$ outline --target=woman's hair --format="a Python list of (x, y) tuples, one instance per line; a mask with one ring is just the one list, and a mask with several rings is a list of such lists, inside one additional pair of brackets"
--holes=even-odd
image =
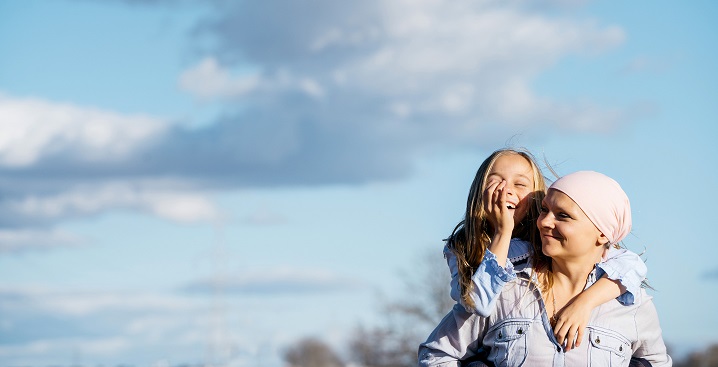
[(483, 259), (486, 250), (491, 240), (495, 230), (487, 218), (487, 214), (484, 209), (483, 196), (488, 175), (498, 158), (508, 155), (521, 155), (532, 167), (534, 186), (532, 192), (525, 198), (529, 201), (526, 216), (514, 227), (512, 238), (519, 238), (530, 242), (534, 248), (534, 254), (538, 253), (542, 255), (540, 237), (536, 224), (543, 198), (546, 190), (545, 179), (532, 154), (524, 149), (501, 149), (494, 152), (487, 158), (483, 162), (477, 171), (469, 192), (464, 218), (459, 222), (447, 240), (447, 245), (456, 257), (457, 261), (461, 297), (465, 305), (473, 308), (474, 304), (469, 295), (472, 289), (472, 276)]

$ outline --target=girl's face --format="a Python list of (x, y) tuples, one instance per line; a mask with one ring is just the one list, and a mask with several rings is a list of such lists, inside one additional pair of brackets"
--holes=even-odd
[(599, 260), (603, 250), (603, 245), (607, 240), (596, 227), (577, 204), (568, 196), (562, 192), (554, 189), (550, 189), (543, 201), (541, 207), (541, 212), (537, 221), (537, 226), (541, 234), (542, 250), (544, 254), (555, 259), (576, 259), (580, 258), (595, 262)]
[(524, 219), (528, 210), (530, 194), (534, 191), (534, 174), (531, 164), (522, 156), (518, 154), (506, 154), (497, 158), (487, 176), (486, 182), (484, 190), (494, 182), (505, 180), (506, 182), (505, 190), (507, 195), (507, 205), (509, 209), (513, 211), (514, 223), (518, 223)]

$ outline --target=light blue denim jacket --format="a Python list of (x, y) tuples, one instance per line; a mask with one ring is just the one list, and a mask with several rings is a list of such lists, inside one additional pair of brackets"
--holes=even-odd
[[(630, 305), (623, 305), (615, 299), (605, 303), (593, 310), (587, 325), (587, 330), (579, 346), (566, 353), (555, 339), (540, 291), (536, 286), (536, 280), (527, 266), (501, 288), (492, 311), (486, 318), (470, 312), (457, 303), (420, 347), (418, 355), (420, 367), (459, 367), (463, 360), (469, 360), (484, 350), (488, 350), (488, 360), (498, 367), (537, 366), (561, 367), (566, 366), (628, 366), (632, 358), (652, 367), (672, 367), (672, 361), (666, 350), (652, 297), (641, 288), (634, 294), (634, 302)], [(596, 267), (588, 277), (587, 287), (594, 283), (599, 273)]]
[[(470, 295), (474, 303), (475, 307), (466, 309), (481, 316), (488, 316), (493, 310), (496, 299), (505, 284), (516, 277), (516, 272), (520, 271), (526, 267), (533, 250), (530, 243), (514, 237), (510, 242), (508, 254), (508, 260), (505, 268), (499, 265), (494, 254), (487, 249), (483, 260), (472, 277), (474, 287)], [(599, 278), (605, 274), (610, 279), (618, 281), (628, 290), (617, 298), (620, 303), (626, 305), (632, 305), (635, 301), (635, 295), (641, 290), (641, 283), (646, 277), (647, 267), (637, 254), (628, 250), (611, 248), (608, 252), (604, 260), (597, 264), (597, 274)], [(465, 306), (462, 300), (458, 277), (458, 270), (456, 257), (448, 247), (444, 246), (443, 252), (451, 273), (451, 298)]]

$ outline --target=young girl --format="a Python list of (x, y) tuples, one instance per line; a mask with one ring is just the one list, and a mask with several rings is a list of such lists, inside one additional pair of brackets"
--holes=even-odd
[[(544, 178), (532, 155), (525, 150), (503, 149), (494, 152), (481, 164), (471, 185), (464, 219), (455, 227), (444, 248), (444, 255), (451, 272), (451, 297), (468, 311), (485, 317), (493, 312), (496, 300), (505, 283), (515, 278), (515, 272), (523, 269), (532, 253), (541, 251), (540, 235), (535, 224), (546, 189)], [(618, 247), (618, 243), (614, 243), (604, 254), (603, 261), (596, 265), (606, 274), (592, 286), (573, 299), (552, 322), (556, 338), (568, 351), (579, 346), (592, 310), (602, 304), (616, 298), (624, 305), (632, 305), (647, 271), (644, 263), (637, 254)]]

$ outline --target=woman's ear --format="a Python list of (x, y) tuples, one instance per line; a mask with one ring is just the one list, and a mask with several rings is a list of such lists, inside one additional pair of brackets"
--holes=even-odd
[(600, 233), (598, 240), (598, 244), (602, 246), (606, 246), (609, 242), (608, 238), (602, 233)]
[(602, 233), (601, 232), (597, 242), (597, 246), (599, 246), (603, 248), (602, 256), (602, 260), (606, 260), (608, 253), (609, 249), (610, 249), (608, 245), (609, 243), (608, 238)]

